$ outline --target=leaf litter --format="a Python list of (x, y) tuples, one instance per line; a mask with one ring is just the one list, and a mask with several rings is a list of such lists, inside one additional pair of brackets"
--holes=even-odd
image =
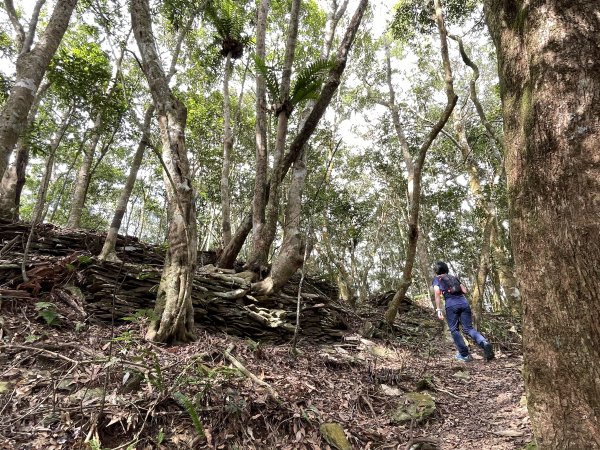
[[(134, 323), (113, 327), (101, 325), (51, 327), (35, 317), (34, 303), (12, 303), (3, 307), (3, 329), (6, 333), (0, 348), (0, 449), (273, 449), (333, 449), (319, 427), (330, 422), (341, 426), (354, 449), (411, 449), (424, 448), (455, 449), (520, 449), (531, 440), (531, 431), (523, 396), (520, 347), (500, 336), (491, 336), (497, 348), (497, 359), (486, 363), (476, 351), (474, 361), (467, 364), (453, 361), (454, 347), (428, 309), (412, 303), (400, 316), (392, 334), (367, 339), (352, 331), (368, 320), (381, 317), (381, 308), (374, 305), (357, 312), (352, 328), (340, 342), (319, 345), (301, 342), (295, 354), (289, 345), (266, 344), (198, 329), (198, 341), (184, 346), (166, 347), (142, 340), (147, 322), (142, 316)], [(435, 413), (424, 420), (394, 423), (391, 414), (414, 391), (425, 391), (435, 399)], [(496, 329), (509, 329), (515, 325), (500, 317), (494, 317)]]

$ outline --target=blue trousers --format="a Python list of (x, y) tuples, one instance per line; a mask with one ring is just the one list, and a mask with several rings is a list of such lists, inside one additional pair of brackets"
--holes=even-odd
[(472, 320), (472, 314), (470, 306), (467, 302), (446, 306), (446, 319), (455, 345), (461, 356), (466, 356), (470, 353), (459, 330), (459, 322), (465, 333), (468, 334), (481, 348), (488, 341), (473, 327)]

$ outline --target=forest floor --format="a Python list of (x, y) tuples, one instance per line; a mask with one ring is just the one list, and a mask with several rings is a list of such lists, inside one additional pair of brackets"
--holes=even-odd
[[(496, 359), (486, 363), (477, 349), (472, 363), (455, 362), (455, 349), (430, 310), (414, 304), (398, 318), (396, 333), (385, 339), (367, 339), (351, 331), (338, 343), (318, 345), (299, 342), (297, 353), (288, 345), (271, 345), (198, 330), (198, 341), (184, 346), (162, 347), (142, 340), (147, 321), (142, 317), (123, 325), (60, 325), (51, 327), (38, 318), (39, 311), (25, 301), (3, 301), (0, 311), (0, 450), (9, 449), (325, 449), (344, 448), (342, 443), (334, 444), (322, 425), (326, 423), (339, 424), (353, 449), (522, 449), (532, 438), (523, 395), (522, 358), (514, 324), (497, 317), (484, 328), (496, 347)], [(379, 316), (375, 307), (356, 313), (357, 324)]]

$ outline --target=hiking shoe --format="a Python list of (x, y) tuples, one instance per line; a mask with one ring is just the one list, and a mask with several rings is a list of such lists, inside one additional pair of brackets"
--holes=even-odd
[(470, 355), (463, 356), (459, 353), (458, 352), (455, 356), (455, 358), (457, 361), (466, 362), (472, 361), (473, 357)]
[(485, 361), (489, 361), (493, 359), (494, 359), (495, 356), (492, 345), (490, 343), (486, 342), (483, 346), (484, 356)]

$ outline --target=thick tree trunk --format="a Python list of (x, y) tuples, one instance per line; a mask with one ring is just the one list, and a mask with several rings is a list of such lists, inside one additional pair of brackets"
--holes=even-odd
[(154, 111), (154, 107), (149, 107), (146, 111), (143, 124), (141, 130), (142, 134), (135, 153), (132, 160), (129, 174), (120, 196), (103, 248), (98, 258), (102, 261), (106, 260), (118, 262), (118, 260), (115, 249), (119, 230), (132, 192), (137, 178), (137, 174), (141, 164), (145, 151), (150, 139), (150, 126)]
[(9, 159), (18, 139), (23, 135), (27, 122), (27, 118), (37, 92), (51, 59), (55, 53), (67, 28), (73, 10), (78, 0), (58, 0), (44, 32), (35, 47), (30, 50), (26, 42), (16, 61), (16, 80), (11, 89), (9, 96), (0, 113), (0, 175), (5, 173)]
[(432, 128), (420, 148), (413, 168), (414, 177), (412, 185), (412, 193), (409, 183), (409, 205), (408, 238), (407, 249), (402, 277), (399, 287), (389, 305), (383, 318), (388, 326), (392, 325), (402, 302), (412, 281), (412, 270), (415, 260), (418, 236), (421, 187), (421, 175), (427, 151), (443, 128), (450, 117), (458, 99), (454, 91), (452, 72), (448, 52), (447, 35), (441, 7), (439, 0), (435, 0), (436, 21), (440, 37), (441, 52), (445, 76), (447, 103), (443, 112), (438, 121)]
[(185, 131), (187, 110), (184, 104), (175, 97), (168, 84), (168, 78), (161, 65), (153, 35), (148, 0), (131, 0), (131, 15), (134, 34), (142, 57), (142, 67), (150, 88), (158, 118), (162, 144), (162, 160), (164, 167), (169, 219), (168, 240), (169, 247), (166, 253), (164, 269), (158, 291), (155, 311), (159, 319), (152, 321), (147, 334), (148, 339), (163, 342), (184, 342), (194, 338), (193, 327), (194, 321), (191, 294), (197, 256), (196, 210), (185, 143)]
[(505, 128), (506, 162), (510, 201), (511, 235), (517, 273), (523, 300), (523, 323), (524, 375), (530, 416), (539, 449), (600, 449), (600, 296), (600, 242), (599, 238), (600, 192), (600, 24), (597, 1), (585, 0), (534, 1), (486, 0), (486, 18), (497, 48)]
[[(5, 172), (0, 185), (0, 218), (13, 221), (19, 220), (20, 196), (26, 180), (26, 170), (29, 159), (30, 142), (26, 131), (18, 140), (14, 163)], [(30, 130), (35, 120), (40, 102), (51, 84), (47, 82), (40, 86), (36, 94), (31, 108), (27, 118), (26, 130)]]

